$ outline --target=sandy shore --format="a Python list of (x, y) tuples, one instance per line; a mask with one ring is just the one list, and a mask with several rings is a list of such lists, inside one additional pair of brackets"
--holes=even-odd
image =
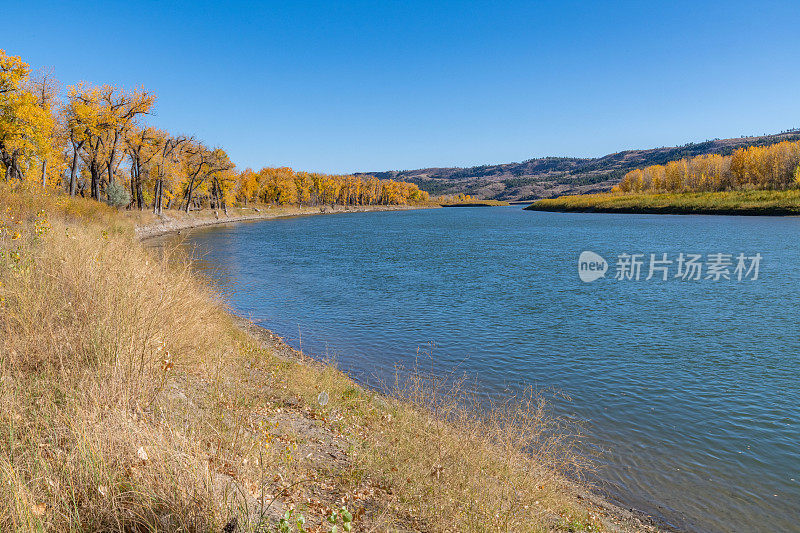
[(135, 228), (136, 236), (140, 239), (146, 239), (193, 228), (245, 221), (267, 220), (285, 217), (330, 214), (357, 213), (383, 211), (397, 211), (433, 208), (437, 206), (376, 205), (374, 206), (365, 206), (281, 207), (262, 206), (250, 208), (240, 208), (230, 209), (227, 216), (221, 211), (204, 210), (200, 212), (183, 213), (182, 211), (170, 211), (160, 216), (156, 220), (139, 225)]

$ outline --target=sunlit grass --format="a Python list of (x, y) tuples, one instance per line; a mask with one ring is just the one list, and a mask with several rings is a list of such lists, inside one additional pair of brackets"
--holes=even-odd
[(800, 190), (759, 190), (712, 192), (670, 193), (609, 193), (585, 195), (564, 196), (552, 199), (541, 199), (525, 209), (551, 211), (591, 211), (637, 213), (711, 214), (776, 215), (800, 215)]

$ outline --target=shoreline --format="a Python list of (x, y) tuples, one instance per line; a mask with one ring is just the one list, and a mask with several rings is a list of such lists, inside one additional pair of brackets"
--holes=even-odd
[[(599, 516), (610, 531), (618, 531), (677, 532), (681, 531), (666, 523), (664, 519), (628, 506), (607, 494), (598, 487), (585, 486), (571, 480), (568, 484), (573, 497), (585, 507), (586, 512)], [(255, 221), (297, 216), (340, 213), (423, 209), (431, 207), (391, 206), (382, 206), (378, 208), (318, 211), (299, 210), (288, 212), (277, 212), (248, 216), (238, 216), (215, 219), (173, 221), (135, 228), (137, 238), (142, 241), (187, 229), (243, 221)], [(281, 336), (263, 326), (259, 325), (229, 309), (228, 312), (235, 327), (270, 351), (284, 361), (333, 369), (351, 379), (347, 374), (329, 363), (310, 356), (292, 346)], [(354, 381), (356, 385), (377, 402), (385, 404), (396, 400), (383, 392)], [(297, 425), (305, 426), (308, 421), (300, 420)]]
[(444, 203), (438, 205), (443, 208), (466, 207), (505, 207), (511, 205), (507, 202), (503, 201), (489, 200), (487, 201), (480, 201), (460, 203)]
[(647, 193), (603, 193), (557, 197), (537, 200), (523, 209), (532, 211), (638, 214), (749, 216), (800, 216), (800, 189), (774, 190), (766, 190), (754, 189), (711, 192)]
[[(438, 207), (426, 205), (419, 206), (405, 205), (344, 206), (337, 206), (291, 207), (278, 207), (266, 206), (247, 208), (235, 208), (236, 214), (230, 215), (210, 210), (201, 212), (197, 215), (193, 215), (194, 211), (187, 214), (181, 211), (160, 215), (157, 221), (136, 225), (134, 232), (137, 239), (144, 240), (192, 229), (209, 226), (248, 221), (257, 221), (299, 216), (308, 216), (336, 214), (414, 210), (419, 209), (432, 209)], [(248, 210), (253, 213), (246, 214)]]
[[(662, 519), (625, 505), (596, 487), (579, 485), (576, 481), (569, 480), (570, 489), (576, 499), (584, 503), (587, 512), (594, 513), (604, 518), (605, 526), (614, 528), (609, 531), (643, 531), (653, 533), (683, 533), (683, 531), (668, 524)], [(234, 325), (243, 332), (270, 350), (281, 359), (307, 365), (318, 365), (322, 367), (330, 367), (352, 379), (349, 375), (329, 363), (310, 356), (292, 346), (281, 336), (271, 330), (229, 310)], [(398, 400), (380, 391), (353, 380), (356, 386), (372, 396), (378, 402), (388, 403)]]
[(538, 206), (531, 204), (523, 210), (544, 212), (567, 213), (595, 213), (618, 214), (645, 214), (668, 215), (693, 215), (716, 216), (776, 216), (781, 217), (800, 216), (800, 208), (795, 209), (789, 208), (746, 208), (736, 209), (728, 208), (724, 209), (702, 208), (682, 208), (677, 206), (661, 207), (562, 207)]

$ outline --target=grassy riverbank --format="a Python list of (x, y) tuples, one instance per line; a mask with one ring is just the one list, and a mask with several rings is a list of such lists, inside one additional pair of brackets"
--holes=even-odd
[(477, 410), (465, 388), (417, 376), (393, 388), (393, 398), (363, 389), (332, 365), (310, 360), (273, 335), (231, 315), (220, 296), (191, 270), (191, 265), (168, 251), (162, 256), (140, 245), (131, 216), (93, 201), (0, 188), (0, 521), (6, 531), (223, 531), (273, 531), (286, 516), (295, 532), (301, 514), (309, 531), (331, 531), (327, 518), (337, 509), (340, 532), (344, 515), (352, 515), (353, 531), (542, 531), (649, 530), (641, 520), (601, 501), (568, 479), (586, 467), (573, 446), (570, 427), (551, 417), (543, 400), (533, 393), (487, 410)]
[(713, 192), (669, 193), (629, 193), (623, 194), (611, 193), (584, 195), (564, 196), (552, 199), (542, 199), (525, 208), (529, 210), (571, 212), (647, 213), (666, 214), (706, 214), (729, 215), (800, 215), (800, 190), (760, 190)]

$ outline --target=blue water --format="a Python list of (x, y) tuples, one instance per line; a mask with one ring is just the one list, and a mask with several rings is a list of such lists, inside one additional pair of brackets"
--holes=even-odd
[[(513, 207), (447, 209), (292, 218), (199, 230), (183, 236), (230, 295), (233, 308), (319, 357), (336, 357), (339, 366), (367, 384), (391, 377), (396, 363), (411, 366), (418, 348), (434, 342), (436, 367), (445, 372), (457, 367), (476, 377), (487, 396), (531, 386), (561, 390), (572, 398), (569, 404), (554, 399), (555, 410), (585, 420), (587, 450), (601, 449), (599, 474), (601, 488), (628, 506), (656, 514), (669, 525), (699, 531), (800, 531), (800, 218), (536, 213)], [(620, 253), (667, 254), (673, 260), (680, 253), (763, 255), (758, 280), (614, 281), (614, 264)], [(606, 277), (589, 284), (579, 280), (576, 259), (583, 250), (595, 251), (611, 264)]]

